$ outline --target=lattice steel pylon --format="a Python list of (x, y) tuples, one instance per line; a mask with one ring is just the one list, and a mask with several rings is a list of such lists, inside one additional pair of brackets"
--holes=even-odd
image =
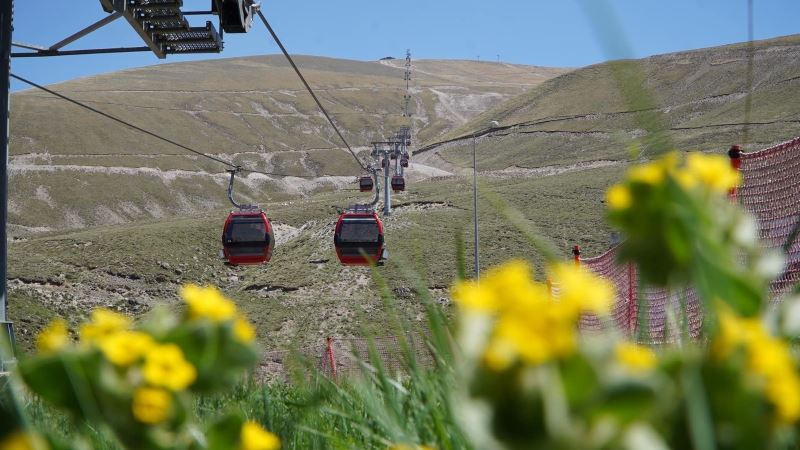
[(410, 49), (407, 49), (406, 55), (405, 70), (404, 79), (406, 82), (406, 91), (404, 96), (404, 100), (403, 117), (411, 117), (410, 107), (411, 95), (410, 89), (411, 73), (411, 54)]

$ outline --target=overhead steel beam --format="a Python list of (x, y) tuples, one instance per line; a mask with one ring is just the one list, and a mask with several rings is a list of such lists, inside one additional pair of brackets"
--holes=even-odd
[(149, 52), (152, 50), (148, 47), (124, 47), (120, 48), (88, 49), (77, 50), (53, 51), (46, 49), (42, 51), (32, 52), (21, 52), (11, 53), (12, 58), (50, 57), (55, 56), (69, 56), (82, 55), (101, 54), (120, 53), (143, 52)]
[(35, 45), (28, 44), (20, 42), (12, 42), (11, 46), (15, 47), (39, 51), (44, 51), (49, 50), (45, 47), (43, 47)]
[(108, 16), (81, 30), (51, 46), (48, 50), (55, 51), (97, 30), (121, 17), (120, 12), (114, 12)]

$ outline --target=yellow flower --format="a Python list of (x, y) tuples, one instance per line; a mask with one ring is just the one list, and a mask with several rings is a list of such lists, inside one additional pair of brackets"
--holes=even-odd
[(665, 170), (661, 165), (654, 163), (649, 164), (641, 165), (633, 167), (628, 171), (628, 179), (632, 182), (637, 182), (650, 185), (654, 185), (659, 183), (665, 179)]
[(684, 170), (677, 170), (672, 175), (675, 180), (683, 189), (688, 190), (693, 189), (698, 184), (698, 180), (690, 173)]
[(797, 372), (789, 345), (781, 339), (769, 335), (759, 318), (739, 318), (728, 309), (722, 308), (719, 314), (720, 329), (712, 347), (717, 358), (724, 358), (734, 349), (741, 348), (745, 350), (747, 358), (746, 366), (748, 370), (763, 379), (765, 396), (774, 406), (778, 420), (785, 423), (794, 423), (800, 420), (800, 377)]
[(234, 337), (239, 341), (243, 343), (251, 343), (255, 340), (256, 334), (255, 330), (248, 320), (241, 316), (236, 318), (233, 325), (233, 329)]
[(191, 385), (196, 379), (197, 373), (196, 369), (185, 359), (182, 351), (177, 345), (171, 344), (153, 346), (146, 354), (143, 369), (143, 375), (145, 380), (150, 384), (154, 386), (164, 387), (174, 391), (179, 391), (184, 389)]
[(44, 353), (55, 352), (63, 348), (69, 344), (69, 339), (67, 322), (62, 319), (56, 319), (43, 329), (37, 337), (36, 344), (39, 351)]
[(606, 314), (610, 310), (614, 297), (614, 288), (610, 281), (576, 265), (562, 262), (554, 264), (549, 268), (553, 282), (557, 284), (559, 291), (558, 301), (565, 304), (567, 308), (574, 309), (578, 312), (584, 311), (599, 314)]
[(533, 281), (529, 264), (523, 261), (513, 261), (487, 272), (480, 282), (463, 282), (454, 287), (454, 298), (460, 306), (468, 312), (486, 315), (492, 319), (493, 328), (486, 346), (482, 351), (482, 363), (491, 370), (503, 371), (518, 360), (524, 364), (537, 365), (572, 354), (577, 345), (576, 324), (582, 311), (601, 312), (607, 310), (614, 291), (607, 282), (570, 264), (556, 264), (552, 269), (557, 295), (551, 295), (549, 286)]
[(124, 330), (129, 329), (132, 323), (130, 318), (118, 313), (102, 308), (93, 311), (91, 315), (91, 322), (81, 325), (79, 332), (81, 341), (85, 343), (98, 343), (106, 337), (117, 332)]
[(463, 308), (469, 311), (485, 313), (495, 311), (498, 305), (494, 292), (477, 282), (473, 281), (462, 281), (455, 285), (452, 292), (453, 299)]
[(615, 210), (623, 210), (629, 208), (633, 203), (633, 199), (630, 190), (627, 186), (621, 184), (617, 184), (610, 187), (606, 193), (606, 201), (610, 209)]
[(766, 331), (758, 318), (741, 318), (732, 313), (729, 309), (723, 307), (719, 309), (719, 333), (713, 344), (713, 350), (718, 357), (725, 357), (732, 351), (737, 348), (744, 345), (748, 345), (756, 340), (762, 340), (767, 338)]
[(546, 324), (541, 321), (537, 324), (514, 317), (503, 317), (498, 324), (489, 349), (493, 351), (496, 346), (509, 346), (526, 362), (530, 364), (540, 364), (553, 358), (555, 354), (550, 338)]
[(148, 334), (136, 331), (122, 331), (109, 336), (99, 344), (101, 350), (107, 359), (116, 365), (126, 367), (137, 361), (155, 345), (153, 338)]
[(766, 387), (766, 396), (775, 406), (778, 420), (784, 423), (796, 423), (800, 417), (800, 380), (794, 372), (788, 372), (769, 381)]
[(499, 337), (495, 337), (490, 341), (485, 350), (483, 356), (483, 363), (490, 369), (496, 371), (502, 371), (510, 367), (517, 357), (517, 351), (515, 346), (509, 342)]
[(32, 433), (27, 433), (20, 430), (11, 433), (1, 440), (0, 441), (0, 450), (45, 450), (49, 449), (48, 443), (39, 435)]
[(615, 355), (617, 362), (625, 367), (632, 372), (646, 372), (651, 370), (657, 365), (658, 361), (655, 352), (650, 348), (628, 342), (622, 342), (616, 346)]
[(132, 410), (134, 416), (137, 421), (147, 424), (157, 424), (166, 420), (169, 416), (172, 406), (172, 397), (170, 393), (164, 389), (147, 387), (143, 387), (136, 390), (133, 397)]
[(276, 450), (280, 448), (280, 439), (274, 434), (266, 430), (257, 423), (251, 420), (244, 423), (242, 427), (240, 436), (241, 442), (240, 450)]
[(190, 284), (182, 288), (180, 294), (188, 306), (189, 317), (192, 319), (208, 319), (217, 322), (230, 320), (234, 318), (236, 314), (236, 307), (234, 303), (223, 295), (219, 290), (214, 287), (200, 287), (196, 285)]
[(533, 281), (531, 277), (532, 271), (529, 263), (523, 260), (512, 260), (496, 268), (489, 270), (479, 283), (488, 290), (492, 292), (496, 307), (501, 309), (529, 307), (543, 301), (547, 295), (546, 288), (542, 285)]
[(709, 188), (712, 192), (723, 193), (739, 185), (741, 181), (741, 177), (738, 171), (731, 167), (730, 161), (722, 155), (710, 155), (699, 153), (690, 153), (687, 158), (685, 170), (701, 183)]

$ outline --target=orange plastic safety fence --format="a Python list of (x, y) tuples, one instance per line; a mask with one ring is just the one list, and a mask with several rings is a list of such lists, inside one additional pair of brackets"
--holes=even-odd
[[(610, 316), (602, 319), (593, 315), (583, 315), (579, 327), (586, 332), (615, 329), (632, 338), (651, 344), (661, 344), (673, 341), (687, 335), (694, 339), (702, 337), (703, 315), (702, 305), (694, 288), (671, 293), (667, 289), (646, 287), (639, 292), (639, 282), (635, 268), (628, 264), (617, 264), (617, 246), (598, 256), (580, 260), (584, 267), (611, 281), (616, 289), (616, 297)], [(744, 181), (736, 192), (734, 199), (755, 216), (758, 223), (761, 242), (768, 248), (778, 249), (785, 245), (800, 216), (800, 137), (760, 151), (741, 154), (740, 168)], [(787, 262), (785, 270), (770, 286), (772, 300), (777, 301), (800, 280), (800, 239), (787, 248)], [(639, 329), (646, 325), (646, 330)]]

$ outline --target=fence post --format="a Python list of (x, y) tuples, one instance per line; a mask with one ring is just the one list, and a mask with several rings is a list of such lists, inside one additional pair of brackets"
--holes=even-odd
[(629, 320), (628, 318), (629, 337), (634, 340), (637, 333), (638, 321), (638, 301), (636, 293), (637, 285), (635, 280), (636, 274), (633, 263), (628, 263), (628, 310)]
[(580, 247), (579, 245), (575, 245), (572, 250), (574, 262), (576, 266), (580, 266), (581, 264), (581, 257), (580, 259), (581, 252)]
[(334, 355), (333, 344), (333, 340), (331, 336), (327, 337), (326, 355), (328, 359), (329, 364), (331, 368), (331, 372), (332, 378), (336, 379), (337, 373), (336, 364)]
[[(729, 149), (728, 153), (731, 163), (731, 167), (738, 172), (740, 171), (741, 161), (741, 155), (742, 151), (740, 145), (734, 145)], [(729, 190), (729, 197), (732, 201), (736, 201), (737, 195), (738, 187), (734, 187)]]

